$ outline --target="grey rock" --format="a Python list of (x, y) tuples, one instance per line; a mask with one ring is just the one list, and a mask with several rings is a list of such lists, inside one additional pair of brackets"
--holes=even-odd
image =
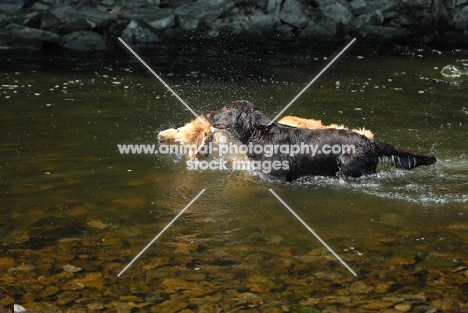
[(204, 2), (192, 2), (194, 3), (189, 3), (181, 6), (175, 9), (175, 14), (180, 15), (186, 16), (190, 16), (197, 19), (202, 20), (209, 24), (215, 20), (222, 14), (223, 10), (222, 6), (208, 3)]
[(166, 8), (176, 8), (186, 3), (188, 1), (184, 0), (160, 0), (160, 6)]
[(283, 24), (279, 26), (276, 29), (278, 35), (277, 39), (284, 40), (290, 40), (293, 38), (294, 34), (294, 29), (291, 25)]
[(365, 0), (352, 0), (350, 3), (350, 4), (353, 14), (358, 15), (365, 13), (368, 7), (368, 5)]
[(428, 8), (432, 6), (433, 0), (401, 0), (401, 3), (411, 6), (415, 7)]
[(87, 9), (77, 10), (71, 6), (67, 5), (62, 6), (54, 7), (49, 10), (58, 21), (59, 27), (58, 33), (62, 34), (66, 34), (74, 31), (85, 30), (89, 30), (97, 28), (104, 28), (108, 26), (111, 22), (116, 20), (117, 16), (112, 14), (104, 13), (97, 10)]
[(353, 16), (352, 15), (348, 7), (345, 6), (340, 3), (334, 3), (334, 4), (323, 6), (325, 7), (320, 7), (321, 12), (322, 10), (323, 15), (337, 22), (344, 24), (348, 24), (351, 20)]
[(204, 35), (205, 38), (214, 39), (218, 37), (219, 37), (220, 33), (219, 29), (214, 28), (216, 29), (211, 29), (207, 31)]
[(122, 39), (126, 41), (135, 42), (141, 42), (148, 43), (161, 42), (162, 40), (160, 36), (159, 36), (152, 30), (150, 26), (143, 22), (132, 20), (125, 29), (122, 33)]
[(254, 15), (247, 19), (247, 23), (249, 30), (256, 32), (273, 32), (273, 31), (277, 25), (278, 27), (281, 23), (280, 18), (269, 15)]
[(466, 31), (468, 28), (468, 6), (466, 6), (461, 9), (457, 10), (453, 16), (453, 22), (455, 29)]
[(38, 40), (30, 40), (14, 37), (8, 30), (4, 29), (0, 29), (0, 48), (3, 49), (41, 49), (42, 45), (42, 42)]
[(29, 40), (35, 41), (36, 40), (44, 42), (58, 43), (60, 39), (60, 36), (56, 34), (51, 32), (16, 24), (11, 24), (6, 27), (14, 37)]
[(0, 11), (1, 13), (12, 14), (20, 10), (28, 1), (29, 0), (2, 0), (0, 4)]
[(305, 27), (308, 23), (310, 19), (308, 15), (309, 11), (308, 7), (302, 2), (298, 0), (285, 0), (282, 6), (281, 13), (280, 11), (279, 17), (283, 22), (291, 25), (297, 28), (301, 29)]
[(364, 14), (363, 14), (358, 17), (352, 22), (352, 26), (356, 28), (359, 28), (363, 26), (367, 26), (372, 25), (376, 26), (377, 25), (381, 25), (384, 20), (384, 16), (381, 11), (377, 9), (375, 11)]
[(23, 11), (18, 12), (9, 20), (13, 23), (27, 26), (32, 27), (39, 27), (41, 18), (40, 17), (40, 13), (36, 11), (23, 10)]
[(249, 26), (247, 22), (244, 20), (237, 20), (232, 22), (223, 24), (219, 26), (220, 31), (225, 34), (232, 35), (238, 35), (244, 33), (248, 30)]
[(9, 23), (10, 25), (10, 19), (9, 15), (4, 14), (0, 13), (0, 28), (2, 28), (8, 25)]
[(322, 7), (334, 4), (338, 2), (341, 2), (341, 0), (316, 0), (316, 4), (317, 3), (319, 7)]
[(162, 9), (157, 11), (150, 17), (145, 18), (144, 21), (149, 25), (154, 28), (159, 30), (167, 28), (172, 27), (175, 25), (175, 14), (173, 10), (171, 9)]
[(115, 20), (117, 20), (117, 16), (112, 14), (104, 13), (98, 11), (92, 10), (88, 10), (84, 11), (80, 11), (80, 14), (82, 18), (83, 18), (94, 28), (98, 27), (99, 28), (105, 27)]
[(50, 5), (44, 4), (39, 2), (35, 2), (30, 8), (30, 9), (38, 11), (44, 11), (49, 9), (50, 7)]
[[(137, 8), (129, 10), (124, 10), (118, 14), (120, 18), (124, 18), (130, 20), (139, 20), (141, 21), (151, 19), (157, 17), (155, 16), (159, 16), (161, 11), (168, 12), (168, 13), (174, 11), (171, 9), (163, 9), (156, 7), (152, 8)], [(168, 11), (171, 10), (173, 11)]]
[(280, 12), (282, 0), (268, 0), (267, 5), (267, 13), (274, 16), (278, 16)]
[(41, 22), (40, 27), (41, 29), (50, 31), (54, 32), (58, 32), (58, 31), (60, 27), (60, 22), (58, 18), (53, 14), (49, 11), (46, 11), (41, 13)]
[(81, 51), (89, 51), (106, 50), (108, 47), (102, 36), (94, 32), (86, 31), (77, 31), (66, 35), (62, 37), (60, 45), (67, 49)]
[(330, 19), (325, 19), (317, 21), (311, 21), (304, 30), (303, 29), (299, 35), (300, 38), (304, 38), (316, 40), (322, 40), (326, 41), (331, 40), (338, 40), (342, 39), (342, 35), (337, 30), (337, 26), (336, 22)]
[(113, 2), (114, 2), (116, 6), (121, 6), (122, 8), (131, 9), (145, 8), (158, 7), (160, 4), (160, 0), (130, 0), (118, 1), (106, 0), (104, 3), (100, 2), (104, 5), (108, 6), (113, 4), (109, 4)]
[(404, 28), (400, 27), (395, 27), (373, 26), (365, 26), (359, 29), (359, 33), (363, 36), (369, 38), (376, 38), (388, 40), (401, 40), (407, 38), (407, 32)]
[(114, 6), (116, 4), (116, 0), (104, 0), (100, 1), (101, 5), (107, 6), (110, 7)]
[(200, 21), (197, 19), (190, 16), (184, 15), (178, 15), (177, 18), (178, 23), (180, 28), (187, 31), (194, 31), (198, 29), (199, 27)]
[(87, 30), (92, 29), (91, 25), (73, 7), (67, 5), (63, 6), (55, 7), (49, 10), (58, 21), (58, 25), (59, 29), (55, 31), (59, 32), (58, 33), (63, 35), (74, 31)]
[(396, 11), (401, 10), (400, 7), (401, 3), (397, 0), (387, 0), (382, 3), (378, 3), (380, 4), (376, 7), (375, 8), (379, 9), (383, 12), (392, 11)]

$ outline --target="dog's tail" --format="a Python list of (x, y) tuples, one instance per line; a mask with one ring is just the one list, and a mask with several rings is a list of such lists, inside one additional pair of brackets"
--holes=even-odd
[(406, 151), (398, 149), (388, 144), (379, 142), (378, 144), (376, 141), (377, 151), (378, 155), (381, 159), (385, 157), (389, 158), (392, 165), (396, 167), (403, 168), (409, 170), (418, 166), (424, 165), (428, 166), (436, 163), (436, 158), (433, 156), (429, 156)]

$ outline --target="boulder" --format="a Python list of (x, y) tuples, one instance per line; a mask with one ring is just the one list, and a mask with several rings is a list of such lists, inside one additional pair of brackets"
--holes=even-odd
[(117, 16), (113, 14), (105, 13), (95, 10), (81, 10), (80, 13), (81, 17), (85, 19), (92, 29), (99, 28), (107, 28), (109, 24), (113, 23), (112, 22), (117, 20)]
[(58, 43), (60, 39), (60, 36), (54, 33), (40, 29), (34, 28), (16, 24), (9, 24), (6, 28), (14, 38), (15, 37), (21, 39), (34, 41), (54, 43)]
[(360, 15), (366, 12), (368, 7), (368, 5), (365, 0), (353, 0), (350, 2), (350, 6), (353, 14), (356, 15)]
[(453, 20), (454, 28), (458, 30), (466, 31), (468, 28), (468, 6), (464, 6), (466, 7), (461, 8), (455, 12), (453, 16)]
[(178, 23), (179, 27), (183, 30), (190, 31), (195, 31), (199, 28), (200, 22), (199, 20), (190, 16), (182, 15), (178, 15), (177, 18)]
[(50, 7), (50, 5), (44, 4), (39, 2), (35, 2), (30, 8), (31, 10), (38, 11), (45, 11), (49, 9)]
[[(55, 30), (62, 35), (75, 31), (86, 30), (90, 30), (98, 28), (107, 28), (111, 23), (117, 19), (116, 15), (105, 13), (92, 9), (85, 9), (77, 10), (71, 6), (67, 5), (52, 7), (49, 11), (57, 20), (59, 29)], [(47, 12), (43, 14), (49, 25), (51, 20), (50, 16), (46, 16)]]
[(368, 25), (361, 27), (358, 31), (360, 35), (367, 39), (375, 39), (392, 40), (390, 41), (397, 40), (402, 40), (407, 38), (407, 30), (402, 27), (375, 26)]
[(157, 11), (149, 17), (146, 17), (144, 20), (146, 23), (155, 29), (160, 30), (175, 26), (175, 14), (173, 10), (171, 9), (162, 9)]
[(9, 23), (10, 25), (10, 16), (5, 14), (0, 13), (0, 28), (6, 27)]
[(160, 0), (160, 5), (158, 5), (162, 8), (176, 8), (186, 3), (188, 1), (184, 0)]
[(11, 14), (13, 14), (22, 9), (24, 5), (29, 1), (27, 0), (2, 0), (0, 3), (0, 13)]
[(149, 25), (145, 23), (140, 21), (132, 20), (127, 26), (124, 30), (121, 35), (122, 39), (128, 42), (134, 42), (153, 43), (162, 41), (161, 37), (156, 34), (153, 29)]
[(260, 32), (267, 32), (269, 33), (274, 31), (276, 27), (277, 26), (281, 25), (281, 22), (279, 18), (271, 15), (261, 14), (263, 15), (253, 15), (248, 18), (247, 19), (247, 23), (249, 30), (257, 33)]
[(352, 21), (352, 27), (357, 28), (364, 27), (362, 26), (376, 25), (380, 25), (382, 24), (384, 20), (384, 16), (381, 11), (379, 9), (375, 10), (359, 16)]
[(292, 40), (294, 36), (294, 32), (295, 28), (292, 26), (287, 24), (283, 24), (276, 27), (277, 36), (276, 39), (283, 40)]
[(334, 4), (338, 2), (340, 2), (343, 0), (315, 0), (315, 1), (319, 7), (323, 7), (325, 6)]
[(281, 6), (282, 1), (278, 0), (268, 0), (267, 5), (267, 13), (274, 16), (278, 16), (280, 12)]
[(249, 26), (246, 20), (236, 20), (226, 23), (224, 23), (218, 26), (219, 30), (224, 34), (229, 35), (238, 35), (244, 33), (248, 30)]
[(431, 7), (433, 0), (401, 0), (400, 2), (405, 5), (412, 6), (412, 7), (427, 8)]
[(27, 9), (29, 10), (22, 10), (18, 12), (11, 17), (10, 22), (13, 23), (26, 26), (35, 28), (39, 28), (41, 19), (40, 17), (40, 13), (36, 11)]
[(78, 8), (81, 8), (92, 5), (96, 5), (109, 10), (115, 9), (118, 10), (125, 9), (134, 10), (132, 9), (149, 8), (158, 7), (160, 4), (160, 0), (88, 0), (84, 1), (74, 0), (39, 0), (45, 3), (51, 3), (63, 5), (64, 4), (71, 4)]
[(41, 20), (39, 28), (50, 31), (55, 32), (59, 32), (60, 25), (60, 21), (54, 14), (49, 11), (44, 11), (46, 12), (42, 12), (40, 16)]
[(80, 13), (71, 6), (66, 5), (52, 8), (48, 11), (57, 19), (58, 23), (58, 29), (53, 30), (57, 32), (61, 35), (64, 35), (75, 31), (88, 30), (92, 30), (92, 24), (88, 23), (85, 18), (82, 17)]
[(301, 1), (297, 0), (285, 0), (282, 6), (279, 16), (282, 22), (286, 23), (300, 29), (304, 28), (308, 23), (310, 19), (308, 15), (309, 15), (309, 10), (305, 3)]
[(183, 16), (189, 16), (199, 20), (203, 20), (205, 23), (210, 24), (216, 20), (223, 12), (223, 7), (219, 5), (207, 3), (208, 2), (193, 2), (181, 6), (175, 9), (175, 14)]
[(103, 38), (98, 33), (87, 31), (77, 31), (66, 35), (62, 37), (60, 44), (63, 47), (67, 49), (81, 51), (88, 51), (105, 50), (108, 48), (107, 44)]
[(60, 40), (60, 36), (52, 32), (47, 31), (22, 25), (11, 23), (6, 27), (0, 30), (0, 46), (4, 48), (32, 49), (42, 49), (45, 43), (50, 44), (58, 44)]
[(307, 27), (302, 30), (299, 35), (300, 38), (304, 38), (309, 39), (325, 41), (341, 40), (343, 35), (339, 30), (336, 22), (330, 19), (321, 19), (323, 20), (312, 21), (308, 23)]
[(350, 10), (347, 6), (345, 6), (338, 2), (339, 3), (336, 3), (324, 6), (322, 7), (321, 5), (320, 9), (324, 16), (325, 16), (337, 22), (346, 25), (350, 22), (353, 16)]

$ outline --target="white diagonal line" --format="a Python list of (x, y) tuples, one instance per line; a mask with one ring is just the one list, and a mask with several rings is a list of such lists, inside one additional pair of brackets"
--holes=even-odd
[(278, 119), (299, 97), (317, 80), (334, 62), (352, 45), (356, 39), (355, 37), (344, 49), (334, 57), (317, 76), (313, 79), (312, 80), (297, 96), (290, 101), (290, 103), (285, 106), (282, 111), (281, 111), (276, 115), (274, 119), (272, 119), (268, 125), (270, 125)]
[(195, 116), (205, 125), (207, 125), (205, 121), (202, 119), (200, 117), (180, 96), (157, 74), (148, 66), (146, 62), (142, 59), (126, 44), (124, 40), (119, 37), (119, 41), (140, 61), (160, 82), (181, 102), (194, 116)]
[(268, 190), (288, 209), (305, 227), (323, 244), (340, 262), (355, 276), (357, 276), (357, 275), (340, 257), (327, 245), (325, 241), (324, 241), (306, 224), (289, 206), (271, 189)]
[(157, 239), (173, 224), (188, 208), (201, 196), (201, 194), (207, 189), (203, 189), (195, 198), (193, 198), (191, 202), (175, 217), (172, 221), (168, 223), (164, 229), (157, 235), (154, 238), (143, 250), (141, 250), (139, 254), (116, 276), (119, 277), (138, 259)]

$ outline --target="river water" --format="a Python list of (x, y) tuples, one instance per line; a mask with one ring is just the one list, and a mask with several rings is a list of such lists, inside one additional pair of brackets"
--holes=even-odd
[[(0, 65), (0, 195), (0, 307), (11, 309), (15, 303), (40, 312), (239, 312), (351, 312), (392, 308), (417, 312), (461, 312), (468, 309), (468, 140), (468, 51), (460, 49), (394, 46), (363, 46), (357, 41), (284, 113), (372, 130), (376, 139), (403, 149), (437, 156), (437, 164), (408, 171), (381, 165), (377, 174), (357, 179), (309, 177), (290, 184), (274, 181), (265, 176), (238, 171), (189, 170), (182, 155), (119, 154), (118, 144), (157, 144), (156, 134), (163, 129), (180, 126), (194, 117), (124, 46), (117, 45), (113, 52), (84, 54), (1, 51)], [(233, 100), (248, 99), (272, 118), (295, 97), (345, 45), (273, 45), (245, 43), (197, 44), (189, 42), (135, 50), (197, 113), (208, 113)], [(355, 273), (356, 277), (283, 206), (270, 189), (305, 221)], [(124, 272), (120, 273), (181, 210), (204, 189), (204, 193), (152, 244)]]

